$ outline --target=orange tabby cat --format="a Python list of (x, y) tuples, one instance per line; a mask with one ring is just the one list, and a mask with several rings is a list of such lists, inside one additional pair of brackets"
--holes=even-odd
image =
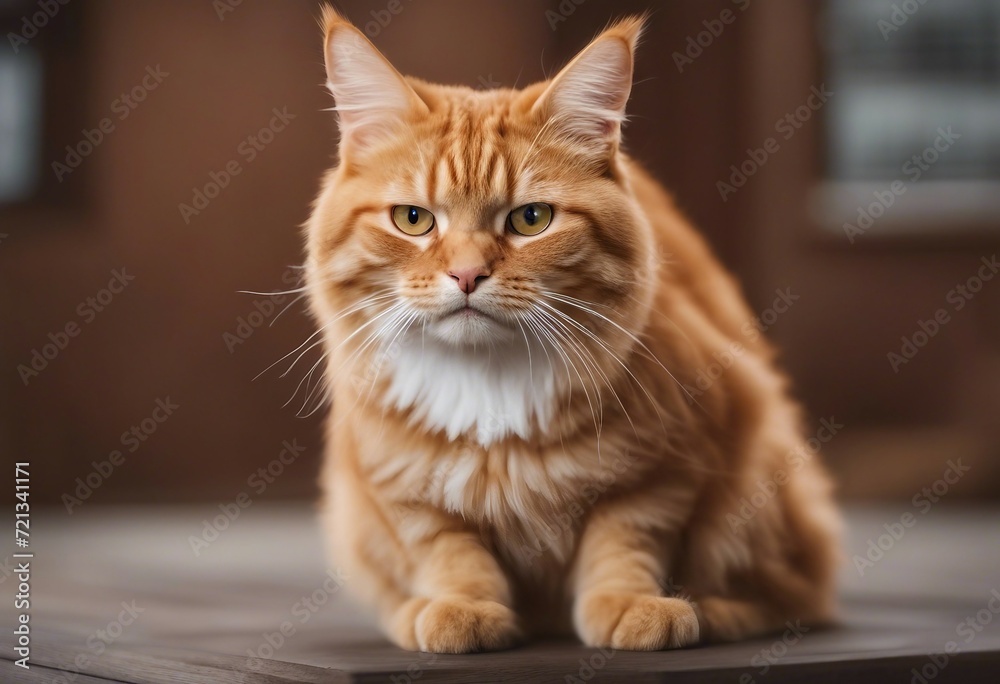
[[(375, 607), (388, 637), (405, 649), (461, 653), (507, 647), (524, 636), (573, 630), (588, 645), (639, 650), (681, 647), (707, 640), (733, 640), (779, 628), (788, 620), (828, 621), (833, 613), (838, 521), (827, 480), (802, 439), (799, 413), (764, 341), (740, 333), (751, 315), (737, 287), (658, 185), (621, 150), (620, 141), (641, 19), (625, 19), (604, 32), (552, 79), (520, 90), (479, 90), (436, 85), (401, 76), (357, 29), (328, 7), (323, 14), (327, 73), (340, 123), (339, 165), (328, 173), (308, 226), (308, 289), (327, 358), (326, 384), (332, 403), (323, 483), (325, 535), (352, 588)], [(736, 342), (744, 349), (711, 385), (694, 390), (699, 373)], [(772, 498), (749, 512), (745, 500), (764, 490)]]

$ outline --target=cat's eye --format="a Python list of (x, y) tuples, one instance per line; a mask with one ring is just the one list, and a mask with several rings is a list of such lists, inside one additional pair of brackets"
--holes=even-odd
[(427, 210), (413, 205), (397, 205), (392, 208), (392, 219), (397, 228), (408, 235), (413, 236), (425, 235), (434, 227), (435, 221), (433, 214)]
[(510, 229), (519, 235), (530, 236), (538, 235), (547, 228), (551, 221), (553, 213), (550, 205), (542, 203), (531, 203), (517, 208), (509, 214), (507, 222)]

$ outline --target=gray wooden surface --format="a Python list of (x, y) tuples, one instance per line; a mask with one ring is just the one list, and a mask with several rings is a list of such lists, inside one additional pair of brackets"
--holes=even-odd
[[(993, 591), (1000, 597), (1000, 511), (995, 509), (951, 510), (942, 506), (916, 516), (916, 523), (861, 575), (852, 561), (909, 508), (851, 511), (843, 578), (844, 621), (838, 628), (774, 635), (748, 642), (661, 653), (597, 652), (570, 641), (538, 643), (501, 653), (453, 656), (407, 653), (388, 645), (327, 574), (317, 527), (310, 508), (257, 504), (245, 510), (196, 556), (189, 538), (203, 534), (204, 520), (220, 513), (210, 506), (171, 508), (80, 508), (71, 517), (60, 511), (35, 514), (32, 527), (32, 668), (27, 671), (12, 665), (13, 578), (3, 575), (0, 611), (0, 682), (246, 682), (689, 682), (921, 682), (991, 682), (1000, 681), (1000, 615), (989, 610)], [(125, 603), (137, 617), (118, 629)], [(942, 658), (950, 641), (959, 651)]]

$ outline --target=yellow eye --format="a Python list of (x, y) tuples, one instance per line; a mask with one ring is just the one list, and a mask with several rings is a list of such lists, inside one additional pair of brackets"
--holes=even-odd
[(550, 205), (542, 203), (531, 203), (517, 208), (508, 215), (508, 228), (521, 235), (532, 236), (539, 234), (547, 228), (552, 219), (552, 209)]
[(420, 236), (429, 232), (435, 226), (435, 220), (433, 214), (427, 210), (420, 207), (409, 205), (397, 205), (392, 208), (392, 219), (397, 228), (408, 235), (413, 236)]

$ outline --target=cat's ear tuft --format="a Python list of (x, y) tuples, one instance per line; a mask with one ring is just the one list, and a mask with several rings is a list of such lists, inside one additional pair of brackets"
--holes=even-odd
[(402, 76), (374, 46), (365, 35), (329, 5), (322, 5), (321, 25), (324, 35), (324, 52), (328, 87), (333, 95), (340, 125), (342, 153), (345, 147), (360, 150), (395, 132), (408, 118), (428, 112), (428, 108)]
[(621, 126), (626, 117), (625, 109), (631, 90), (633, 74), (634, 52), (644, 26), (645, 18), (639, 16), (626, 18), (609, 27), (597, 37), (555, 76), (533, 107), (533, 112), (582, 146), (587, 153), (607, 158), (617, 150), (621, 135)]

